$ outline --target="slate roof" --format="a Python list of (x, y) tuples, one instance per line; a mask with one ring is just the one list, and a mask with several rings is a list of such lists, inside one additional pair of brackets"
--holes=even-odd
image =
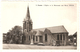
[(77, 32), (76, 32), (72, 35), (75, 37), (77, 37)]
[(72, 35), (77, 35), (77, 32), (76, 32)]
[(37, 30), (44, 32), (46, 28), (52, 32), (50, 33), (68, 33), (68, 32), (63, 25), (61, 26), (57, 26), (51, 27), (41, 28), (37, 29), (33, 29), (33, 31), (39, 31)]

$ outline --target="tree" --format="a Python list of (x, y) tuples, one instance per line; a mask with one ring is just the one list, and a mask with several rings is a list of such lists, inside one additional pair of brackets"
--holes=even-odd
[[(23, 37), (22, 31), (22, 27), (20, 26), (14, 26), (14, 28), (12, 28), (12, 31), (11, 29), (7, 35), (8, 37), (7, 38), (10, 43), (17, 43), (17, 44), (22, 43), (22, 35)], [(10, 41), (11, 39), (11, 42)]]
[(14, 42), (18, 44), (18, 43), (22, 43), (19, 41), (22, 41), (22, 34), (23, 36), (22, 31), (22, 27), (20, 26), (16, 26), (12, 29)]
[(7, 42), (8, 44), (11, 39), (11, 35), (10, 32), (7, 32)]

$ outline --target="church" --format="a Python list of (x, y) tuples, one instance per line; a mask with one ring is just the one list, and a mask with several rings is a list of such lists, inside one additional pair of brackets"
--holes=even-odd
[(27, 13), (26, 17), (23, 22), (23, 33), (25, 37), (24, 42), (24, 44), (32, 44), (33, 45), (34, 44), (39, 45), (37, 44), (50, 45), (54, 46), (58, 45), (63, 46), (67, 45), (68, 37), (68, 32), (63, 25), (61, 26), (56, 26), (43, 28), (37, 29), (33, 29), (33, 23), (31, 19), (30, 20), (30, 16), (29, 7), (27, 7)]

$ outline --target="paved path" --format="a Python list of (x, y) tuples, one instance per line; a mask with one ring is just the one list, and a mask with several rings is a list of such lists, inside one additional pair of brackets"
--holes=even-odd
[(34, 45), (30, 45), (18, 44), (3, 44), (3, 49), (67, 49), (71, 50), (69, 49), (73, 50), (71, 49), (75, 50), (78, 48), (74, 46), (42, 46)]

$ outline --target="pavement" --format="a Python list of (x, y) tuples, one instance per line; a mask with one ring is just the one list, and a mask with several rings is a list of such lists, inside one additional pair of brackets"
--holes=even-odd
[(77, 50), (77, 46), (42, 46), (36, 45), (32, 45), (20, 44), (3, 44), (3, 49), (58, 49), (62, 50), (66, 49), (71, 50)]

